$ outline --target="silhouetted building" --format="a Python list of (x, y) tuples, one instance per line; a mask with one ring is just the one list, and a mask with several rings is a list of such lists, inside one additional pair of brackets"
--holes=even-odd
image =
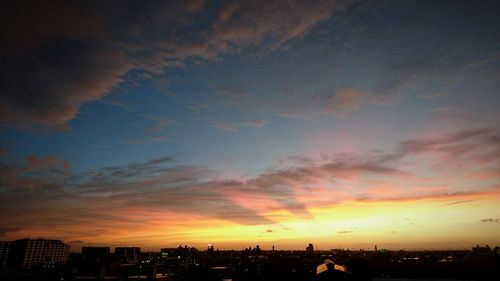
[(488, 244), (484, 247), (482, 247), (478, 245), (475, 245), (477, 246), (472, 248), (472, 249), (475, 254), (483, 255), (494, 254)]
[(254, 247), (254, 252), (256, 255), (260, 255), (262, 251), (259, 245), (256, 245), (255, 249)]
[(210, 243), (209, 242), (207, 249), (207, 253), (210, 254), (214, 253), (214, 246)]
[(80, 270), (80, 275), (85, 276), (91, 276), (97, 279), (103, 279), (106, 274), (108, 267), (110, 252), (110, 247), (82, 247), (81, 259)]
[(176, 250), (176, 248), (161, 248), (160, 251), (160, 256), (163, 257), (174, 257), (174, 253)]
[(31, 269), (42, 264), (45, 267), (54, 267), (57, 265), (66, 264), (68, 260), (70, 246), (59, 240), (35, 239), (20, 239), (12, 242), (9, 251), (8, 266), (17, 269)]
[(313, 244), (310, 243), (308, 246), (307, 248), (306, 246), (306, 254), (311, 256), (314, 255), (314, 248)]
[(0, 241), (0, 269), (6, 269), (7, 267), (7, 260), (9, 255), (9, 251), (11, 246), (11, 242), (7, 241)]
[(120, 259), (121, 263), (137, 263), (139, 260), (141, 249), (140, 247), (116, 247), (115, 250), (115, 256)]
[(83, 263), (104, 263), (108, 261), (110, 252), (110, 248), (108, 247), (82, 247), (81, 257)]

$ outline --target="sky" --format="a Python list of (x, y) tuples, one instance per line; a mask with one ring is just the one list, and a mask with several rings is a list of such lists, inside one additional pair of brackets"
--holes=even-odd
[(304, 249), (309, 242), (321, 249), (341, 248), (418, 249), (469, 248), (478, 244), (500, 245), (500, 1), (185, 1), (16, 1), (1, 4), (0, 20), (0, 240), (40, 237), (65, 240), (77, 252), (81, 246), (139, 246), (149, 251), (184, 244), (204, 249), (209, 242), (219, 249), (240, 249), (258, 244), (264, 249)]

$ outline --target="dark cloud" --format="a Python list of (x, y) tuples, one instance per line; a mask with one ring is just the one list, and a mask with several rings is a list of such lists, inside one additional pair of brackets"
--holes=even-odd
[(337, 234), (345, 234), (352, 233), (355, 231), (348, 230), (344, 230), (342, 231), (337, 231)]
[(473, 200), (463, 200), (461, 201), (457, 201), (445, 204), (442, 206), (450, 206), (462, 204), (466, 203), (473, 202)]
[(129, 66), (123, 61), (122, 54), (117, 51), (99, 49), (89, 46), (77, 46), (81, 44), (68, 39), (66, 39), (38, 51), (41, 54), (33, 54), (28, 58), (18, 58), (13, 56), (2, 59), (1, 91), (3, 95), (1, 106), (5, 122), (22, 123), (34, 122), (51, 126), (64, 126), (66, 122), (76, 116), (81, 105), (89, 101), (99, 99), (121, 81), (120, 77), (128, 71)]
[(467, 129), (440, 137), (424, 139), (411, 139), (401, 142), (398, 148), (392, 153), (385, 153), (377, 157), (379, 162), (385, 162), (398, 161), (405, 157), (422, 154), (433, 154), (448, 157), (448, 159), (461, 160), (454, 163), (463, 163), (467, 162), (474, 163), (478, 165), (484, 165), (493, 164), (500, 159), (500, 128), (490, 127), (487, 128), (481, 128)]
[[(62, 128), (77, 115), (81, 106), (88, 102), (101, 99), (115, 87), (126, 79), (126, 74), (133, 69), (152, 71), (154, 67), (147, 57), (141, 61), (141, 55), (152, 52), (146, 43), (143, 47), (133, 45), (136, 40), (147, 40), (144, 36), (146, 29), (153, 35), (159, 36), (159, 27), (167, 27), (167, 32), (173, 32), (168, 25), (182, 28), (191, 14), (200, 11), (189, 4), (151, 2), (139, 4), (132, 1), (87, 2), (81, 1), (74, 2), (56, 1), (49, 3), (41, 3), (37, 1), (10, 2), (3, 6), (1, 17), (5, 23), (2, 27), (2, 41), (9, 42), (2, 45), (0, 80), (2, 122), (20, 125), (39, 125)], [(167, 35), (160, 38), (155, 37), (155, 42), (170, 39)], [(165, 61), (160, 61), (160, 68), (169, 64)], [(173, 57), (184, 55), (178, 52)]]
[[(127, 1), (78, 1), (74, 2), (56, 1), (45, 3), (34, 1), (10, 2), (2, 6), (0, 17), (3, 23), (1, 29), (2, 51), (0, 55), (0, 110), (2, 123), (25, 126), (38, 125), (60, 128), (68, 128), (68, 122), (77, 116), (82, 105), (101, 99), (122, 83), (135, 84), (134, 80), (148, 79), (164, 73), (166, 69), (180, 67), (192, 60), (213, 61), (225, 53), (236, 52), (253, 44), (266, 41), (269, 49), (276, 49), (286, 42), (304, 35), (312, 26), (330, 17), (334, 11), (344, 6), (333, 1), (316, 1), (312, 3), (300, 1), (278, 1), (226, 2), (206, 9), (207, 3), (197, 1), (149, 1), (145, 2)], [(195, 17), (204, 10), (216, 12), (214, 16)], [(200, 17), (208, 22), (199, 22)]]
[(13, 189), (25, 189), (34, 190), (46, 187), (50, 187), (62, 181), (69, 176), (69, 172), (70, 164), (62, 159), (54, 156), (39, 157), (32, 155), (28, 155), (23, 163), (19, 163), (15, 165), (8, 165), (4, 163), (0, 163), (0, 189), (12, 190)]
[(500, 220), (497, 218), (493, 219), (495, 218), (489, 218), (485, 219), (481, 219), (480, 221), (482, 222), (491, 223), (500, 223)]
[(18, 227), (4, 227), (0, 226), (0, 236), (4, 236), (8, 233), (15, 232), (22, 230), (22, 228)]

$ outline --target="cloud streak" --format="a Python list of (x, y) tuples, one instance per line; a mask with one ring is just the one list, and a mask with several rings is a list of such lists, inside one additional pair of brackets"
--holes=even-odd
[(498, 218), (492, 219), (494, 218), (489, 218), (485, 219), (481, 219), (480, 221), (482, 222), (489, 223), (500, 223), (500, 220)]
[(233, 122), (226, 122), (218, 123), (214, 124), (214, 127), (223, 131), (230, 132), (237, 132), (241, 129), (245, 127), (260, 128), (264, 127), (269, 124), (269, 121), (261, 119), (257, 119), (253, 120), (249, 120), (235, 123)]

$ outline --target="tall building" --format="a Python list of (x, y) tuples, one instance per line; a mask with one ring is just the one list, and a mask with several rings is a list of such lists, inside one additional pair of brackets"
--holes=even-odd
[(110, 247), (82, 247), (81, 256), (80, 270), (79, 274), (82, 276), (93, 277), (96, 279), (104, 279), (106, 273), (109, 268)]
[(138, 263), (141, 251), (141, 247), (116, 247), (115, 250), (115, 256), (119, 258), (122, 263)]
[(207, 253), (210, 254), (214, 253), (214, 246), (210, 243), (208, 244)]
[(7, 267), (7, 259), (9, 255), (10, 245), (11, 247), (11, 242), (7, 241), (0, 241), (0, 269), (6, 269)]
[(86, 263), (104, 263), (108, 261), (110, 252), (110, 248), (108, 247), (82, 247), (81, 256), (83, 262)]
[(54, 267), (54, 266), (67, 263), (69, 254), (70, 246), (59, 240), (37, 239), (21, 239), (12, 242), (9, 251), (8, 265), (14, 268), (21, 269), (30, 269), (42, 265), (48, 267)]
[(313, 244), (310, 243), (308, 246), (307, 248), (306, 246), (306, 254), (311, 256), (314, 255), (314, 248)]

